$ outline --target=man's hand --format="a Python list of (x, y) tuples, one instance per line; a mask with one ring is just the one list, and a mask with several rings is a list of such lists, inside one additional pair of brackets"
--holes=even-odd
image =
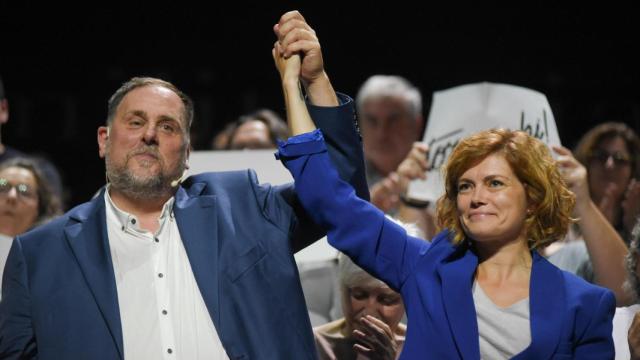
[(388, 325), (382, 321), (368, 314), (366, 317), (361, 318), (361, 324), (365, 327), (365, 331), (353, 330), (353, 336), (360, 342), (353, 346), (354, 350), (372, 360), (392, 360), (396, 359), (399, 347), (395, 339), (395, 336)]
[(281, 16), (280, 20), (273, 28), (282, 51), (282, 55), (287, 59), (293, 55), (300, 54), (302, 59), (300, 73), (300, 79), (305, 87), (310, 100), (314, 105), (325, 106), (338, 106), (339, 104), (334, 90), (324, 69), (323, 59), (320, 44), (315, 32), (307, 23), (303, 16), (297, 11), (290, 11)]

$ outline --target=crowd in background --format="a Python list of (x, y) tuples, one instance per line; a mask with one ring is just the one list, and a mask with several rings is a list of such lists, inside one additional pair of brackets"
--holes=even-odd
[[(614, 339), (620, 359), (640, 356), (640, 317), (636, 316), (640, 273), (637, 266), (640, 240), (640, 139), (635, 129), (614, 119), (602, 119), (602, 123), (583, 134), (575, 149), (554, 148), (562, 179), (575, 196), (576, 206), (572, 214), (575, 220), (566, 237), (538, 251), (555, 265), (592, 283), (610, 289), (615, 296), (618, 309), (614, 323)], [(398, 76), (373, 75), (363, 84), (355, 98), (358, 125), (361, 132), (367, 180), (372, 204), (407, 227), (431, 241), (436, 234), (436, 204), (409, 199), (406, 195), (409, 182), (424, 176), (427, 147), (420, 142), (425, 123), (422, 95), (408, 80)], [(317, 280), (333, 295), (324, 313), (312, 315), (317, 348), (321, 359), (355, 359), (358, 353), (381, 352), (380, 358), (395, 358), (400, 354), (407, 329), (403, 323), (404, 309), (400, 295), (355, 265), (344, 255), (323, 265), (327, 268), (323, 280)], [(8, 139), (0, 138), (0, 276), (13, 238), (54, 219), (64, 212), (67, 194), (74, 189), (66, 189), (56, 168), (43, 154), (27, 154), (5, 144)], [(271, 109), (258, 109), (250, 113), (241, 115), (217, 134), (212, 134), (211, 150), (276, 149), (278, 140), (284, 141), (291, 135), (284, 120)], [(383, 340), (368, 349), (358, 351), (358, 339), (377, 329), (385, 329)], [(0, 128), (10, 120), (9, 99), (0, 79)], [(307, 304), (311, 307), (317, 299), (307, 295)]]

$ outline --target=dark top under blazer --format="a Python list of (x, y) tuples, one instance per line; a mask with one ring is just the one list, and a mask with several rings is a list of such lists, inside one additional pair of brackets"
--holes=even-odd
[[(475, 308), (472, 295), (472, 283), (479, 260), (466, 241), (460, 246), (451, 245), (448, 231), (441, 232), (431, 243), (407, 235), (403, 228), (386, 219), (383, 213), (367, 202), (359, 199), (349, 185), (339, 180), (324, 147), (319, 132), (300, 135), (294, 144), (281, 146), (279, 155), (294, 176), (299, 199), (317, 223), (326, 228), (330, 244), (349, 255), (356, 263), (401, 293), (408, 316), (407, 333), (401, 359), (479, 359), (479, 340)], [(530, 322), (532, 342), (516, 359), (613, 359), (614, 349), (611, 334), (615, 300), (611, 291), (592, 285), (573, 275), (558, 269), (534, 251), (530, 287)]]
[[(222, 343), (230, 359), (315, 359), (314, 342), (293, 253), (319, 238), (324, 232), (311, 223), (298, 203), (292, 185), (279, 186), (259, 185), (254, 171), (246, 171), (202, 174), (188, 178), (175, 195), (174, 215), (197, 283)], [(116, 285), (108, 240), (103, 195), (77, 207), (60, 218), (15, 239), (5, 268), (0, 309), (0, 358), (79, 359), (117, 359), (123, 357), (123, 344)], [(352, 100), (342, 96), (343, 105), (335, 108), (320, 108), (309, 106), (314, 120), (330, 134), (333, 160), (341, 164), (341, 174), (367, 196), (360, 140), (355, 131)]]

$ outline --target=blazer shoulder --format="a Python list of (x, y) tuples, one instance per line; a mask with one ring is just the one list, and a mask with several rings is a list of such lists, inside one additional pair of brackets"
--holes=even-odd
[(565, 285), (567, 300), (569, 306), (575, 306), (584, 307), (585, 309), (594, 310), (603, 306), (607, 308), (615, 309), (615, 297), (612, 291), (606, 288), (590, 283), (576, 275), (560, 269), (558, 269), (562, 274)]
[(198, 174), (191, 176), (183, 183), (183, 187), (189, 192), (203, 185), (207, 185), (201, 190), (206, 194), (215, 194), (224, 189), (247, 188), (245, 187), (259, 184), (257, 174), (252, 168), (243, 170), (216, 172), (207, 172)]
[(16, 237), (20, 241), (22, 246), (28, 246), (32, 244), (38, 244), (42, 241), (54, 241), (54, 239), (63, 233), (65, 228), (72, 224), (84, 221), (104, 203), (104, 199), (101, 195), (90, 201), (79, 205), (78, 205), (62, 215), (44, 224), (38, 226)]

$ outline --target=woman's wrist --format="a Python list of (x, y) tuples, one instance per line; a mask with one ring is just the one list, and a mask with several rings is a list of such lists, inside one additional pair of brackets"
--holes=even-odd
[(300, 91), (301, 87), (300, 85), (299, 78), (296, 76), (284, 76), (282, 80), (282, 85), (285, 92), (293, 93), (294, 92)]
[(593, 210), (597, 206), (593, 202), (590, 197), (586, 198), (577, 198), (576, 201), (574, 209), (574, 213), (576, 217), (580, 218), (585, 217), (588, 213), (588, 212)]

